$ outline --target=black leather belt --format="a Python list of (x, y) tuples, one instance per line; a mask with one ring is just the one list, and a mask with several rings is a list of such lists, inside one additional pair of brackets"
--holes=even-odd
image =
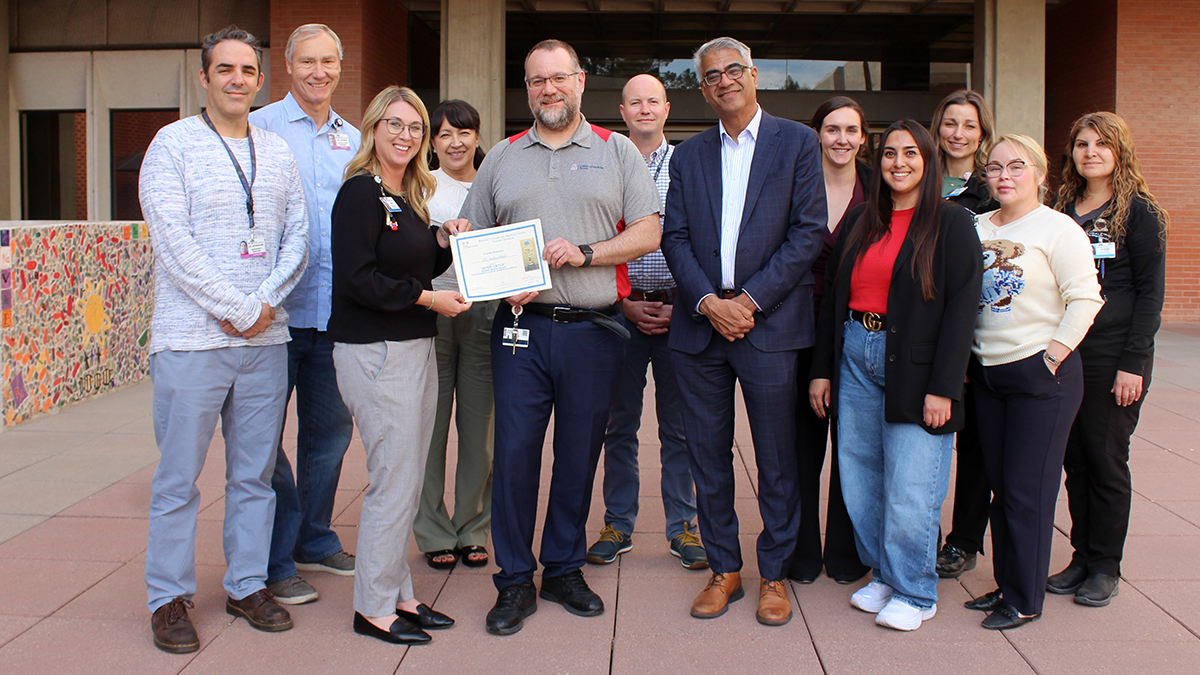
[(863, 326), (867, 330), (875, 332), (881, 331), (886, 328), (886, 315), (870, 312), (861, 312), (856, 310), (850, 309), (849, 314), (851, 320), (856, 322)]
[(678, 292), (678, 288), (674, 288), (666, 290), (656, 290), (650, 291), (632, 290), (628, 299), (633, 301), (660, 302), (664, 304), (672, 304), (674, 298)]
[(630, 333), (622, 324), (612, 318), (619, 312), (619, 303), (599, 308), (579, 308), (567, 306), (531, 303), (524, 305), (524, 310), (539, 315), (551, 318), (556, 323), (571, 323), (589, 321), (610, 330), (625, 339), (630, 339)]

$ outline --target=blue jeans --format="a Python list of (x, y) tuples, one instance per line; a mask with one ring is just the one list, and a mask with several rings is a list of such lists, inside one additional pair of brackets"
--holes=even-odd
[(924, 610), (937, 602), (936, 550), (941, 506), (947, 493), (954, 434), (931, 435), (918, 424), (885, 422), (884, 416), (886, 331), (870, 332), (856, 322), (846, 321), (838, 397), (839, 457), (843, 492), (862, 562), (873, 569), (874, 578), (892, 588), (896, 598)]
[(653, 366), (656, 391), (656, 409), (661, 459), (661, 491), (666, 521), (666, 536), (668, 540), (684, 532), (685, 525), (692, 526), (696, 516), (696, 504), (677, 381), (670, 359), (669, 334), (648, 335), (631, 326), (631, 339), (625, 342), (625, 352), (620, 378), (614, 398), (604, 444), (604, 474), (603, 491), (606, 509), (605, 523), (626, 534), (632, 534), (637, 515), (640, 480), (638, 460), (638, 432), (641, 420), (648, 365)]
[(333, 342), (325, 332), (312, 328), (290, 328), (292, 341), (287, 344), (288, 360), (287, 399), (296, 391), (298, 427), (295, 474), (280, 441), (271, 483), (277, 498), (268, 569), (268, 584), (296, 575), (295, 561), (314, 563), (344, 550), (337, 535), (330, 527), (335, 497), (344, 455), (352, 438), (353, 422), (339, 392), (333, 358)]

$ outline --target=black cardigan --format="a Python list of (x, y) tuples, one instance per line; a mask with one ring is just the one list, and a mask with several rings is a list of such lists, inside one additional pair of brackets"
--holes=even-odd
[(1136, 197), (1131, 204), (1123, 240), (1118, 243), (1116, 257), (1105, 261), (1104, 276), (1100, 278), (1105, 303), (1078, 348), (1084, 367), (1112, 367), (1141, 376), (1154, 345), (1154, 338), (1160, 326), (1165, 294), (1165, 243), (1161, 238), (1162, 225), (1144, 198)]
[[(963, 208), (940, 201), (940, 227), (933, 262), (935, 297), (927, 303), (923, 298), (920, 283), (911, 270), (913, 247), (911, 227), (897, 257), (888, 294), (884, 412), (886, 422), (919, 424), (933, 435), (957, 432), (964, 424), (962, 401), (967, 364), (969, 359), (982, 283), (982, 250), (971, 215)], [(836, 414), (844, 323), (847, 317), (852, 271), (858, 251), (856, 247), (848, 251), (841, 266), (847, 235), (867, 207), (864, 203), (848, 214), (845, 227), (831, 255), (826, 279), (837, 281), (822, 306), (810, 379), (824, 378), (832, 381), (830, 414)], [(951, 419), (940, 428), (930, 429), (924, 422), (924, 403), (927, 393), (952, 399)]]
[(999, 205), (991, 195), (983, 170), (979, 169), (972, 173), (961, 193), (948, 199), (965, 208), (975, 215), (999, 209)]
[(392, 230), (386, 223), (386, 212), (380, 200), (380, 188), (371, 175), (356, 175), (347, 180), (340, 189), (331, 214), (332, 226), (331, 248), (333, 287), (328, 334), (337, 343), (367, 343), (437, 336), (436, 314), (425, 307), (416, 304), (421, 292), (432, 288), (432, 279), (447, 269), (452, 261), (452, 253), (437, 244), (436, 230), (418, 217), (409, 204), (397, 195), (391, 195), (403, 210), (396, 218), (398, 229)]

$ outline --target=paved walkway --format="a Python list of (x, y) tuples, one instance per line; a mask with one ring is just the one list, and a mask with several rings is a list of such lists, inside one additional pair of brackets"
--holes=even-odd
[[(498, 638), (483, 631), (484, 616), (496, 597), (487, 568), (434, 572), (415, 551), (411, 557), (419, 598), (460, 620), (456, 628), (435, 634), (434, 643), (409, 650), (355, 635), (350, 628), (352, 579), (317, 573), (306, 576), (323, 594), (319, 602), (294, 608), (295, 629), (281, 634), (262, 634), (223, 613), (221, 536), (223, 447), (218, 434), (201, 478), (202, 508), (197, 549), (199, 590), (193, 612), (203, 643), (199, 653), (171, 656), (152, 647), (142, 579), (149, 486), (157, 456), (149, 414), (152, 385), (147, 382), (0, 433), (0, 674), (275, 673), (539, 673), (618, 674), (655, 672), (846, 673), (1005, 673), (1200, 673), (1200, 429), (1200, 324), (1174, 324), (1159, 333), (1155, 379), (1133, 446), (1134, 503), (1120, 595), (1107, 610), (1078, 607), (1067, 597), (1049, 596), (1042, 621), (1009, 633), (988, 632), (977, 626), (983, 614), (962, 609), (962, 601), (993, 589), (988, 558), (959, 581), (942, 581), (938, 616), (915, 633), (903, 634), (874, 626), (871, 617), (848, 607), (849, 589), (824, 578), (809, 586), (791, 585), (799, 613), (786, 627), (770, 628), (756, 624), (753, 592), (717, 620), (699, 621), (688, 617), (689, 604), (709, 574), (683, 570), (667, 552), (657, 474), (657, 440), (649, 411), (643, 431), (643, 501), (633, 550), (610, 567), (587, 566), (585, 573), (608, 607), (600, 618), (579, 618), (546, 601), (518, 635)], [(754, 499), (756, 473), (744, 414), (737, 429), (739, 512), (748, 585), (758, 586), (753, 550), (760, 523)], [(346, 459), (334, 524), (351, 552), (366, 478), (362, 445), (356, 439)], [(1065, 492), (1059, 503), (1052, 567), (1055, 572), (1069, 561)], [(594, 535), (601, 525), (603, 504), (596, 495), (589, 528)]]

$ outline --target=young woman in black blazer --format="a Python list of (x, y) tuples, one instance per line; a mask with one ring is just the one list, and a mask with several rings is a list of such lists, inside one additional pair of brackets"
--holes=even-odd
[(1078, 349), (1083, 369), (1084, 389), (1082, 404), (1069, 435), (1064, 464), (1074, 553), (1069, 567), (1048, 579), (1047, 590), (1058, 594), (1073, 594), (1076, 604), (1105, 607), (1117, 593), (1123, 547), (1128, 528), (1132, 487), (1128, 464), (1130, 443), (1151, 378), (1155, 335), (1160, 325), (1165, 292), (1165, 247), (1170, 218), (1147, 189), (1127, 124), (1116, 114), (1098, 111), (1076, 120), (1068, 137), (1067, 155), (1056, 208), (1077, 220), (1091, 238), (1105, 302)]
[(980, 245), (968, 211), (940, 199), (941, 174), (934, 141), (927, 131), (912, 119), (893, 123), (884, 133), (877, 156), (878, 169), (868, 202), (851, 212), (830, 259), (811, 376), (810, 402), (818, 417), (837, 412), (842, 486), (862, 561), (873, 569), (874, 580), (851, 597), (851, 606), (877, 614), (876, 623), (900, 630), (914, 630), (936, 613), (937, 576), (934, 568), (940, 507), (947, 491), (953, 433), (963, 426), (962, 396), (983, 271)]

